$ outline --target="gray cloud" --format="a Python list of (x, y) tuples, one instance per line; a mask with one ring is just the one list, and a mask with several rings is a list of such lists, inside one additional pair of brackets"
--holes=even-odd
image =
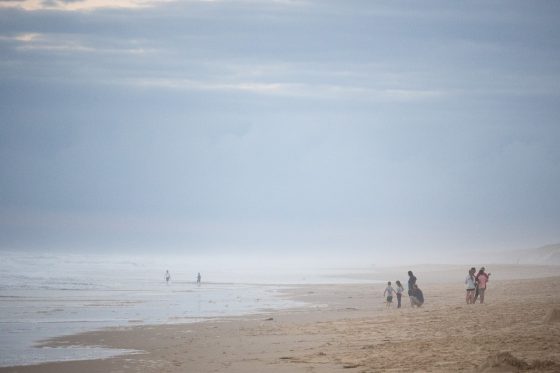
[(0, 181), (0, 247), (5, 248), (107, 247), (229, 250), (298, 250), (306, 248), (326, 251), (344, 248), (365, 255), (391, 246), (404, 251), (535, 246), (558, 239), (560, 196), (555, 187), (560, 182), (558, 140), (560, 35), (556, 20), (559, 8), (554, 3), (497, 5), (483, 3), (457, 6), (444, 3), (361, 3), (175, 2), (145, 9), (101, 9), (85, 12), (0, 9)]

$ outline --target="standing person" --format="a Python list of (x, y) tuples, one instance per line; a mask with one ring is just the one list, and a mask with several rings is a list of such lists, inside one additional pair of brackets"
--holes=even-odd
[(166, 272), (164, 276), (164, 278), (167, 284), (168, 284), (171, 277), (169, 271), (170, 270), (166, 270)]
[(424, 298), (423, 293), (419, 287), (415, 284), (414, 283), (412, 291), (412, 295), (410, 296), (411, 304), (412, 307), (417, 306), (417, 307), (421, 307), (422, 306), (424, 302)]
[(397, 303), (397, 308), (401, 308), (401, 300), (404, 289), (400, 281), (398, 279), (396, 282), (397, 287), (396, 292), (397, 299), (398, 305)]
[[(414, 285), (416, 284), (417, 278), (414, 276), (412, 271), (408, 271), (409, 278), (408, 283), (408, 293), (409, 297), (411, 296), (414, 289)], [(411, 306), (412, 304), (412, 299), (411, 301)]]
[[(480, 303), (483, 304), (484, 302), (485, 291), (487, 286), (487, 283), (489, 280), (490, 273), (485, 273), (485, 267), (481, 267), (476, 277), (476, 280), (478, 284), (478, 294), (480, 297)], [(475, 295), (475, 299), (473, 303), (476, 302), (476, 297)]]
[(392, 304), (393, 294), (395, 291), (393, 287), (391, 286), (391, 282), (389, 281), (387, 286), (385, 290), (383, 296), (387, 295), (386, 300), (386, 307), (389, 308)]
[[(475, 294), (473, 302), (473, 304), (477, 302), (476, 301), (479, 295), (479, 292), (478, 273), (475, 277)], [(476, 269), (477, 268), (473, 267), (470, 269), (474, 272), (472, 273), (476, 273)]]
[(468, 275), (465, 279), (466, 291), (466, 303), (469, 304), (474, 304), (475, 298), (475, 289), (476, 291), (475, 285), (476, 279), (474, 275), (475, 271), (475, 268), (471, 268), (468, 273)]
[(200, 285), (201, 283), (201, 275), (202, 274), (198, 273), (197, 278), (197, 285)]

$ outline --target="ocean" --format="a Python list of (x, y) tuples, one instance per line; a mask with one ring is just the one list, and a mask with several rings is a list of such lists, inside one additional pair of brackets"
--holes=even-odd
[[(312, 270), (278, 268), (244, 267), (206, 259), (178, 257), (134, 257), (118, 255), (93, 255), (57, 254), (39, 255), (3, 252), (0, 265), (0, 366), (27, 365), (55, 361), (101, 358), (136, 352), (98, 347), (72, 346), (55, 348), (42, 346), (40, 342), (54, 337), (111, 327), (123, 327), (137, 325), (197, 322), (210, 318), (235, 316), (298, 307), (307, 305), (283, 297), (281, 291), (295, 284), (339, 282), (356, 282), (345, 278), (334, 270)], [(164, 280), (165, 270), (170, 270), (171, 276), (169, 283)], [(198, 272), (203, 276), (200, 286), (195, 280)]]

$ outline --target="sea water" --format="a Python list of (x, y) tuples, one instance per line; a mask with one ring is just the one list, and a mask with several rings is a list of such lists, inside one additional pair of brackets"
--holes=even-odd
[[(346, 282), (343, 278), (336, 278), (336, 272), (274, 270), (261, 268), (251, 269), (228, 266), (218, 262), (211, 266), (199, 259), (130, 257), (110, 255), (42, 255), (3, 253), (0, 263), (0, 366), (26, 365), (54, 361), (104, 358), (134, 351), (85, 346), (53, 347), (42, 346), (40, 342), (55, 337), (105, 328), (138, 325), (195, 322), (214, 317), (226, 317), (303, 306), (304, 304), (283, 298), (281, 290), (294, 283)], [(196, 283), (196, 275), (204, 267), (201, 285)], [(167, 284), (163, 275), (168, 268), (172, 278)]]

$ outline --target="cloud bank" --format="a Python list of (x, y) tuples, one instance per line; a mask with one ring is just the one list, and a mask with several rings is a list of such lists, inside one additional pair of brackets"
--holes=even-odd
[(0, 3), (0, 243), (1, 249), (206, 252), (213, 253), (341, 253), (374, 260), (394, 252), (410, 257), (471, 250), (533, 247), (560, 240), (560, 155), (559, 146), (560, 51), (559, 6), (554, 2), (528, 5), (523, 2), (470, 4), (377, 2), (151, 1), (4, 1)]

